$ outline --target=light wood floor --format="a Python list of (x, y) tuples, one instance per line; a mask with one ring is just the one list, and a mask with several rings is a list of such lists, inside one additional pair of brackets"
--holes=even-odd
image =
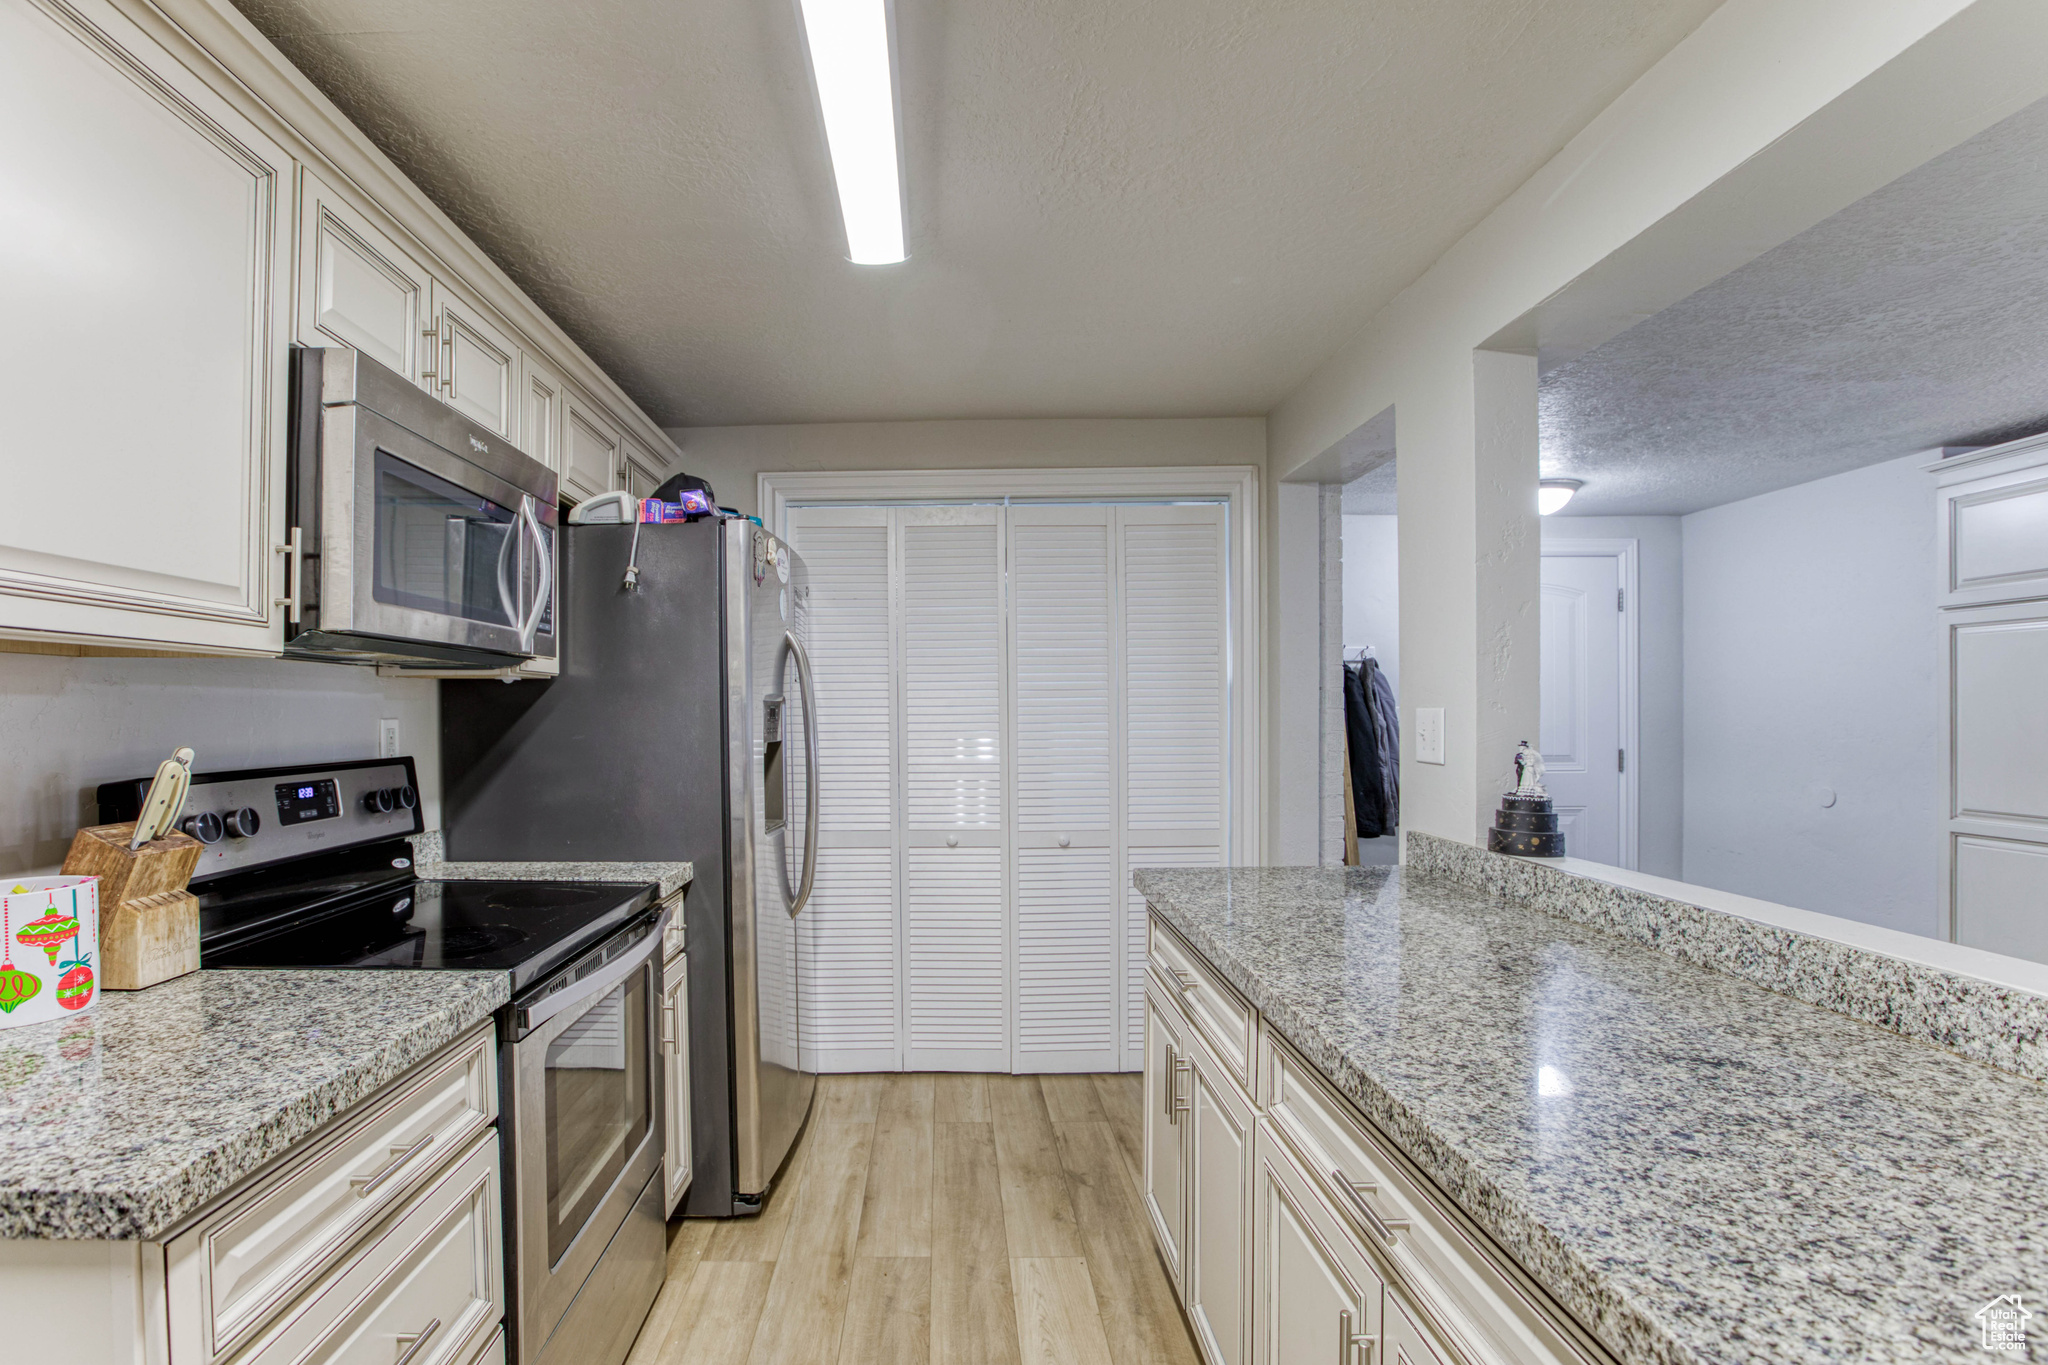
[(824, 1076), (808, 1130), (764, 1213), (752, 1219), (672, 1224), (667, 1282), (642, 1331), (627, 1365), (1182, 1365), (1198, 1362), (1144, 1217), (1139, 1192), (1141, 1121), (1138, 1076), (896, 1075)]

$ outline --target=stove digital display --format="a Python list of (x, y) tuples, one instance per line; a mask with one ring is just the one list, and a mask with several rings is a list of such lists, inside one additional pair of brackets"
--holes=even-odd
[(275, 791), (279, 821), (283, 824), (290, 825), (337, 817), (341, 814), (337, 783), (332, 779), (324, 779), (313, 782), (277, 784)]

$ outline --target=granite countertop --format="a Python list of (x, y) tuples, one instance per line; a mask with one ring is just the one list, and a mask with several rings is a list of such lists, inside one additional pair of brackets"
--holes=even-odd
[(649, 862), (581, 861), (446, 862), (442, 832), (437, 830), (413, 836), (416, 875), (427, 880), (544, 880), (657, 884), (661, 900), (691, 883), (694, 869), (689, 861)]
[(310, 970), (204, 970), (139, 992), (104, 992), (92, 1008), (74, 1018), (0, 1031), (0, 1237), (142, 1240), (158, 1236), (488, 1017), (509, 998), (507, 974), (496, 971), (362, 972)]
[(1472, 887), (1383, 869), (1141, 870), (1137, 888), (1287, 1038), (1623, 1362), (1983, 1360), (1973, 1313), (1999, 1294), (2048, 1295), (2048, 1087)]

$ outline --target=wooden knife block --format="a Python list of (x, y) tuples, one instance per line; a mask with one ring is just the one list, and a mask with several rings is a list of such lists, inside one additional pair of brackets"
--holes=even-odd
[(63, 874), (98, 876), (100, 985), (107, 990), (139, 990), (200, 968), (198, 904), (186, 888), (204, 846), (186, 833), (170, 832), (131, 851), (127, 845), (135, 830), (134, 822), (78, 829), (62, 867)]

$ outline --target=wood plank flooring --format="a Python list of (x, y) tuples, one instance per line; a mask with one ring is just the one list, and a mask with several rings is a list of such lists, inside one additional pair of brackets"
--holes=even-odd
[(894, 1074), (823, 1077), (808, 1129), (767, 1209), (755, 1219), (671, 1224), (668, 1277), (627, 1365), (1197, 1365), (1198, 1360), (1146, 1223), (1139, 1192), (1140, 1088), (1136, 1075), (1044, 1076)]

